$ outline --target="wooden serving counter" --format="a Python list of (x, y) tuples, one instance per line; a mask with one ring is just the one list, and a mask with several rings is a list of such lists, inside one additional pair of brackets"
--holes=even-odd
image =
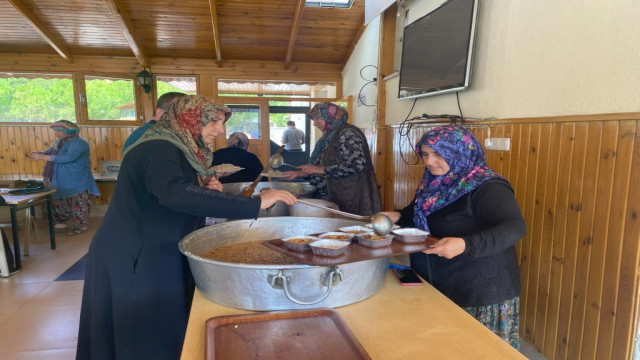
[[(397, 359), (527, 359), (426, 282), (423, 286), (402, 286), (389, 271), (384, 286), (376, 295), (362, 301), (341, 307), (335, 308), (350, 329), (372, 359), (388, 360)], [(217, 304), (208, 300), (196, 288), (187, 330), (181, 360), (197, 360), (204, 359), (205, 335), (205, 320), (217, 316), (251, 313), (249, 311), (234, 309)]]

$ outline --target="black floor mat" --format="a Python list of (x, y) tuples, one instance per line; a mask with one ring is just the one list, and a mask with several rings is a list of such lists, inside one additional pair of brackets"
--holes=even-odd
[(87, 255), (86, 254), (76, 262), (57, 278), (53, 281), (65, 281), (80, 280), (84, 280), (85, 274), (86, 263), (86, 259)]

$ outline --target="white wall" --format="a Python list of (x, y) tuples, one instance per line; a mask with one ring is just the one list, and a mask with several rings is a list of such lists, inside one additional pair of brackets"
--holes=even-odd
[[(567, 0), (562, 1), (548, 0), (525, 1), (515, 0), (480, 0), (480, 5), (473, 71), (470, 88), (459, 93), (461, 107), (465, 118), (511, 118), (627, 112), (640, 112), (640, 0), (593, 1)], [(397, 100), (399, 77), (387, 80), (387, 123), (398, 123), (406, 118), (427, 114), (459, 114), (455, 93), (419, 98), (412, 113), (408, 114), (415, 99)], [(365, 65), (376, 64), (379, 39), (379, 19), (377, 25), (372, 22), (365, 31), (343, 73), (345, 95), (353, 94), (355, 99), (364, 80), (360, 79), (359, 70)], [(415, 20), (440, 4), (442, 0), (410, 0), (405, 3), (409, 10), (409, 22)], [(363, 125), (375, 115), (374, 108), (365, 108), (356, 106), (356, 122)], [(374, 96), (375, 86), (368, 85), (367, 101)]]
[[(367, 80), (371, 80), (377, 76), (377, 72), (379, 44), (380, 16), (378, 16), (371, 21), (355, 47), (352, 55), (343, 70), (343, 92), (344, 96), (352, 95), (354, 100), (354, 114), (349, 114), (356, 124), (362, 126), (371, 126), (375, 121), (376, 109), (377, 83), (371, 83), (365, 86)], [(365, 105), (358, 101), (358, 97), (360, 90), (364, 86), (362, 90), (364, 95)]]

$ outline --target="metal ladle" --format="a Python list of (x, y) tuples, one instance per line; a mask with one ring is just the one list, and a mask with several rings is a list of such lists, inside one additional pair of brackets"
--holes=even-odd
[(371, 220), (372, 228), (375, 234), (381, 236), (385, 236), (389, 234), (392, 230), (393, 224), (389, 217), (383, 214), (377, 214), (370, 216), (363, 216), (349, 213), (338, 210), (307, 201), (298, 198), (298, 202), (325, 210), (329, 212), (348, 217), (353, 218), (360, 220)]
[(297, 166), (285, 163), (283, 157), (279, 154), (275, 154), (270, 157), (269, 162), (271, 168), (273, 169), (278, 168), (283, 165), (298, 169), (297, 168)]

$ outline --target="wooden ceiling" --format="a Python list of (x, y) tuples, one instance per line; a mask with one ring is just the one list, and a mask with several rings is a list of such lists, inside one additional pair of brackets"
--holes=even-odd
[(135, 57), (142, 66), (149, 67), (153, 58), (214, 59), (222, 68), (225, 61), (246, 60), (250, 61), (281, 62), (286, 69), (290, 63), (320, 63), (344, 65), (364, 28), (364, 0), (355, 0), (350, 9), (305, 7), (305, 0), (50, 0), (0, 0), (0, 53), (39, 54), (56, 54), (70, 63), (74, 62), (74, 56), (100, 56)]

